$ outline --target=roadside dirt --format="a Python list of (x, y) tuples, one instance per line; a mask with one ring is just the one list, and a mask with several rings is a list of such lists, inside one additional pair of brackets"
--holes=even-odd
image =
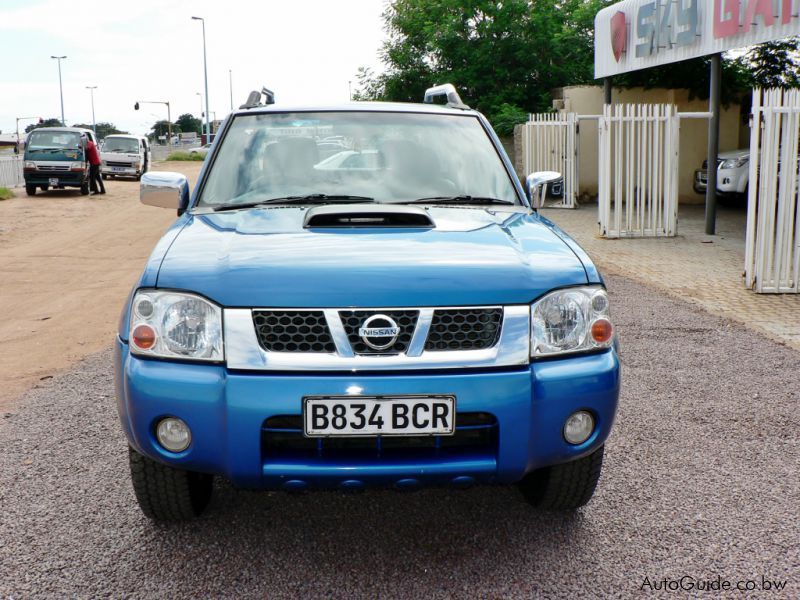
[[(132, 180), (110, 180), (106, 182), (107, 195), (81, 196), (77, 190), (41, 193), (30, 199), (22, 189), (15, 190), (17, 197), (0, 203), (0, 359), (0, 413), (13, 407), (22, 392), (66, 369), (88, 355), (108, 347), (113, 340), (122, 303), (141, 272), (154, 244), (175, 218), (175, 212), (139, 204), (139, 183)], [(155, 165), (154, 170), (183, 172), (194, 185), (202, 163), (187, 162), (173, 163), (163, 162)]]

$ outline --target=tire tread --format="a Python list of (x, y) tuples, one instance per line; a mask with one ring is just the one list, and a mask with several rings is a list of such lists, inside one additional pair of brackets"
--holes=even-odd
[(541, 469), (527, 476), (518, 485), (527, 501), (538, 508), (557, 511), (562, 510), (574, 510), (588, 503), (594, 493), (601, 474), (604, 450), (602, 446), (591, 454), (574, 461)]
[(143, 513), (152, 520), (172, 522), (190, 520), (200, 515), (209, 503), (213, 485), (213, 476), (182, 470), (157, 462), (129, 448), (129, 459), (132, 483), (138, 503)]

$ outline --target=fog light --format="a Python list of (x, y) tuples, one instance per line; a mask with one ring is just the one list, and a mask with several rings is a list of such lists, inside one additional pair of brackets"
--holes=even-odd
[(191, 444), (191, 433), (187, 424), (179, 418), (169, 417), (159, 421), (156, 431), (156, 436), (160, 444), (167, 450), (173, 452), (180, 452), (186, 449)]
[(590, 413), (586, 411), (578, 411), (569, 416), (565, 423), (563, 431), (564, 437), (568, 443), (575, 445), (581, 444), (587, 440), (593, 432), (595, 424), (594, 419)]

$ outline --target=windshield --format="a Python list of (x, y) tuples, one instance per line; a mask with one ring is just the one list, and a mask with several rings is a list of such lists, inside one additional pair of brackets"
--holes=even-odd
[(363, 196), (382, 203), (407, 202), (422, 198), (464, 196), (495, 198), (510, 203), (519, 204), (513, 184), (487, 133), (476, 116), (380, 112), (318, 112), (245, 115), (236, 117), (223, 139), (198, 202), (198, 206), (216, 206), (252, 203), (275, 198), (321, 194), (328, 196)]
[(29, 137), (27, 145), (27, 149), (32, 151), (46, 149), (80, 149), (80, 134), (76, 132), (62, 131), (34, 131)]
[(138, 140), (131, 138), (109, 138), (111, 137), (105, 139), (103, 147), (103, 152), (121, 152), (138, 153), (139, 149), (139, 145)]

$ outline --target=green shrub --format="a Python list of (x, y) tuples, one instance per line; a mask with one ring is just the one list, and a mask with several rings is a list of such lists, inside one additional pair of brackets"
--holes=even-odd
[(8, 188), (6, 187), (0, 187), (0, 201), (9, 199), (15, 196), (14, 192)]
[(197, 153), (192, 154), (188, 152), (182, 151), (177, 151), (169, 154), (166, 159), (168, 161), (203, 161), (205, 157), (203, 154)]

